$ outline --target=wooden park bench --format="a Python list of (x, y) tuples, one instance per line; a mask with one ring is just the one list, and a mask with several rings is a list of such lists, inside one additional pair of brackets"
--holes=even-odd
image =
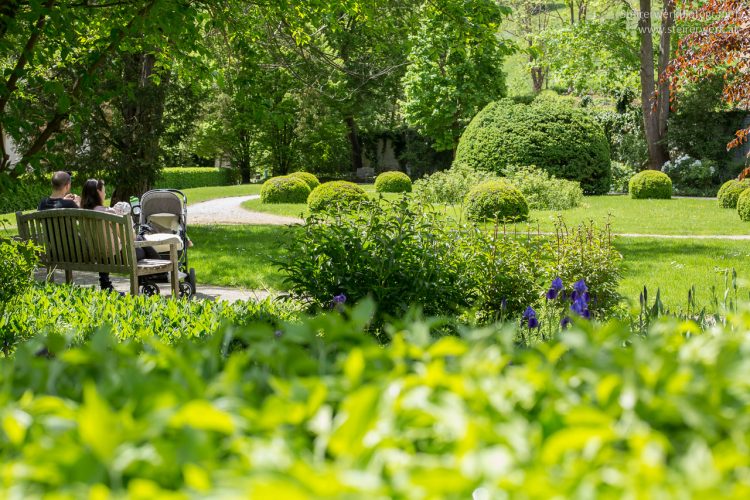
[[(16, 212), (19, 235), (22, 239), (32, 241), (41, 247), (40, 264), (47, 268), (49, 280), (53, 269), (61, 269), (65, 271), (66, 283), (72, 283), (72, 271), (104, 272), (129, 275), (131, 293), (136, 296), (139, 292), (138, 277), (168, 272), (171, 273), (172, 297), (179, 297), (177, 251), (179, 239), (160, 242), (135, 241), (131, 218), (127, 215), (118, 215), (84, 209), (53, 209), (25, 214)], [(138, 262), (135, 248), (169, 243), (170, 260), (146, 259)]]

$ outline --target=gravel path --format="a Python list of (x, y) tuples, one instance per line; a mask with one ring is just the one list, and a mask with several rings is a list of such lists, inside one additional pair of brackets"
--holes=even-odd
[(188, 206), (188, 228), (191, 224), (198, 225), (225, 224), (281, 225), (296, 224), (303, 223), (302, 219), (252, 211), (242, 208), (241, 204), (248, 200), (259, 199), (259, 195), (244, 196), (216, 199)]

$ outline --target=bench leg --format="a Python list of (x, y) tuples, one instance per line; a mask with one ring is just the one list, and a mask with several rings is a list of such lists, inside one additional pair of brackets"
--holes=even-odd
[(65, 269), (65, 276), (66, 282), (67, 284), (71, 284), (73, 280), (73, 274), (72, 270)]
[(172, 294), (173, 298), (179, 298), (179, 279), (178, 268), (175, 263), (171, 272), (171, 276)]
[(139, 295), (138, 279), (137, 275), (133, 274), (131, 274), (130, 279), (130, 291), (133, 296)]

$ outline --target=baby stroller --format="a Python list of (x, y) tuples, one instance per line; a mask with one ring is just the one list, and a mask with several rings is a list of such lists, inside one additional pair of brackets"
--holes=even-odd
[[(187, 196), (179, 190), (171, 189), (154, 189), (143, 194), (139, 203), (135, 199), (131, 200), (132, 214), (138, 235), (149, 241), (158, 241), (166, 235), (177, 235), (182, 242), (178, 250), (179, 289), (181, 297), (192, 297), (196, 292), (196, 283), (195, 272), (193, 268), (188, 268), (188, 252), (189, 240), (186, 233), (187, 223)], [(155, 275), (143, 277), (140, 285), (142, 294), (147, 295), (153, 295), (161, 293), (157, 283), (168, 283), (168, 276)], [(162, 258), (169, 259), (169, 244), (153, 246)]]

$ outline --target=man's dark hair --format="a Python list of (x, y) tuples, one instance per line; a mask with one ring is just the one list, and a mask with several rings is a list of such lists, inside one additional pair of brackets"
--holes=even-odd
[(58, 171), (53, 174), (51, 180), (52, 188), (56, 190), (62, 189), (65, 186), (71, 182), (71, 176), (69, 172), (62, 171)]

